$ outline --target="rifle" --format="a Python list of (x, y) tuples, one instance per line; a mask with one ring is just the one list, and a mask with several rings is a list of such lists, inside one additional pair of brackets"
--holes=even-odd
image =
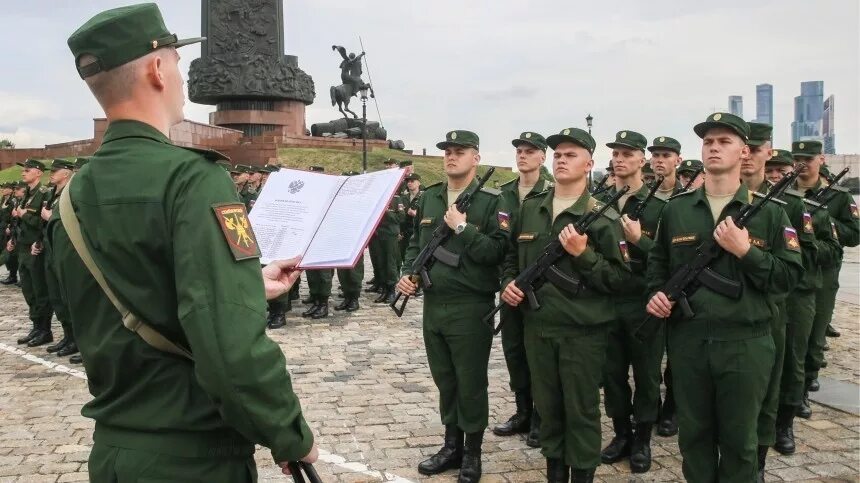
[(41, 218), (41, 210), (51, 206), (56, 196), (57, 189), (56, 185), (49, 184), (49, 194), (40, 206), (39, 215), (39, 226), (38, 237), (35, 243), (41, 250), (44, 235), (44, 231), (46, 227), (48, 222)]
[(591, 193), (593, 194), (591, 195), (596, 195), (601, 193), (607, 189), (609, 188), (605, 186), (610, 176), (608, 172), (601, 180), (593, 189)]
[[(429, 289), (433, 285), (429, 275), (430, 270), (437, 260), (448, 266), (459, 267), (460, 256), (447, 250), (442, 245), (450, 239), (454, 232), (443, 220), (434, 231), (431, 239), (418, 254), (412, 265), (410, 279), (415, 283), (421, 282), (424, 289)], [(489, 167), (474, 189), (465, 191), (459, 195), (455, 203), (457, 210), (461, 213), (465, 213), (468, 209), (475, 194), (480, 190), (493, 174), (495, 167)], [(402, 316), (410, 296), (398, 291), (390, 306), (398, 317)], [(397, 308), (397, 302), (403, 296), (402, 304)]]
[(682, 189), (679, 193), (682, 193), (688, 191), (698, 176), (703, 172), (703, 168), (697, 168), (688, 182)]
[(288, 468), (295, 483), (318, 483), (322, 483), (322, 481), (314, 468), (312, 464), (303, 462), (288, 462)]
[(640, 202), (635, 209), (629, 216), (631, 220), (635, 221), (639, 220), (644, 212), (645, 208), (649, 202), (655, 195), (656, 192), (664, 181), (664, 176), (660, 175), (655, 181), (653, 185), (650, 189), (645, 199)]
[[(692, 261), (681, 266), (670, 278), (661, 290), (670, 301), (676, 302), (686, 320), (695, 316), (689, 304), (689, 299), (702, 285), (726, 297), (737, 300), (742, 296), (742, 285), (715, 272), (709, 267), (726, 252), (712, 239), (702, 242), (697, 248), (697, 255)], [(745, 205), (741, 209), (733, 221), (738, 228), (745, 228), (749, 221), (772, 199), (779, 198), (800, 174), (802, 166), (786, 176), (771, 188), (758, 203)], [(633, 333), (640, 341), (649, 339), (659, 327), (659, 323), (652, 323), (654, 317), (649, 314), (634, 328)]]
[[(2, 234), (3, 236), (3, 245), (0, 250), (5, 250), (9, 240), (13, 240), (16, 238), (16, 234), (19, 218), (10, 216), (10, 219)], [(21, 203), (22, 200), (12, 195), (11, 199), (9, 202), (11, 205), (11, 211), (16, 210)], [(9, 229), (9, 234), (8, 237), (5, 233), (5, 229)]]
[[(573, 295), (577, 295), (581, 291), (583, 284), (581, 280), (573, 279), (556, 268), (555, 264), (561, 257), (567, 253), (559, 240), (555, 239), (544, 247), (543, 251), (534, 262), (522, 270), (514, 280), (514, 284), (524, 293), (532, 310), (538, 310), (541, 306), (535, 294), (538, 289), (547, 281)], [(601, 207), (586, 214), (574, 224), (574, 229), (581, 235), (586, 233), (589, 227), (624, 195), (629, 191), (629, 186), (625, 186)], [(495, 324), (495, 316), (506, 303), (501, 300), (492, 311), (482, 319), (493, 329), (494, 335), (499, 333), (502, 327), (501, 319), (498, 325)]]
[(849, 171), (849, 167), (845, 167), (838, 175), (828, 178), (829, 185), (819, 188), (811, 197), (807, 198), (817, 202), (824, 206), (829, 200), (830, 196), (830, 192), (834, 190), (837, 184)]

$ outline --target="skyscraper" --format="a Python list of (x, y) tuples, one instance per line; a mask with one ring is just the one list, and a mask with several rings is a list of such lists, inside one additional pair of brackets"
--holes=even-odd
[(773, 86), (769, 84), (760, 84), (756, 86), (756, 122), (773, 125)]
[(836, 154), (835, 145), (835, 131), (834, 118), (835, 99), (834, 95), (830, 95), (824, 102), (823, 109), (823, 116), (822, 121), (823, 127), (822, 131), (823, 139), (823, 149), (824, 154)]
[(822, 140), (822, 130), (821, 128), (824, 102), (823, 101), (823, 81), (809, 81), (801, 83), (801, 95), (795, 98), (795, 115), (792, 124), (792, 143), (803, 139), (813, 139)]
[(729, 96), (728, 101), (728, 109), (731, 114), (738, 116), (743, 118), (743, 100), (742, 96)]

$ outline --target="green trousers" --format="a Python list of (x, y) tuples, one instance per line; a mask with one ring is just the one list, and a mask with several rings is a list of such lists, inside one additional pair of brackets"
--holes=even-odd
[[(642, 306), (619, 307), (619, 319), (609, 328), (606, 361), (604, 371), (604, 402), (607, 416), (614, 419), (629, 419), (632, 414), (637, 423), (656, 423), (660, 398), (660, 387), (662, 355), (665, 343), (665, 332), (661, 329), (648, 340), (640, 341), (634, 337), (633, 329), (643, 318)], [(632, 366), (635, 393), (629, 383), (629, 371)]]
[(434, 297), (427, 293), (423, 311), (423, 337), (431, 374), (439, 392), (439, 399), (441, 420), (444, 425), (455, 425), (467, 434), (485, 430), (488, 424), (488, 364), (493, 335), (491, 329), (482, 321), (482, 317), (494, 307), (491, 299), (469, 303), (446, 304), (444, 296)]
[(63, 332), (63, 337), (70, 341), (75, 341), (69, 310), (63, 296), (61, 288), (53, 266), (53, 255), (50, 249), (46, 249), (44, 253), (45, 259), (44, 265), (46, 285), (48, 292), (48, 298), (51, 307), (61, 325)]
[(354, 269), (337, 269), (337, 277), (341, 288), (344, 294), (345, 298), (358, 298), (361, 292), (362, 284), (364, 277), (364, 266), (363, 259), (360, 259)]
[(708, 340), (706, 322), (687, 323), (680, 322), (670, 327), (669, 349), (679, 430), (679, 446), (683, 460), (682, 468), (685, 479), (691, 483), (735, 483), (747, 483), (755, 481), (757, 472), (757, 421), (765, 395), (774, 359), (773, 338), (764, 330), (764, 335), (738, 340), (724, 341)]
[(331, 295), (333, 273), (333, 269), (322, 269), (320, 270), (309, 270), (305, 272), (310, 296), (317, 299), (328, 299)]
[(291, 310), (292, 306), (289, 292), (269, 301), (268, 302), (268, 311), (276, 313), (285, 313)]
[(500, 311), (501, 323), (502, 321), (501, 339), (504, 356), (510, 379), (510, 389), (515, 392), (531, 393), (531, 377), (525, 347), (523, 317), (520, 311), (505, 304)]
[(827, 327), (831, 322), (834, 310), (836, 297), (839, 287), (839, 272), (841, 268), (841, 261), (837, 266), (822, 269), (822, 287), (818, 289), (815, 298), (815, 316), (813, 321), (805, 363), (806, 379), (817, 379), (819, 371), (825, 359), (824, 354), (824, 347), (826, 343), (826, 333)]
[(257, 472), (254, 457), (238, 458), (224, 457), (196, 458), (167, 455), (132, 449), (114, 447), (96, 442), (93, 447), (88, 460), (89, 481), (93, 483), (143, 483), (147, 482), (172, 483), (252, 483), (257, 481)]
[(537, 327), (525, 319), (525, 342), (532, 382), (532, 392), (536, 408), (541, 417), (540, 440), (544, 457), (561, 459), (574, 469), (595, 469), (600, 463), (601, 438), (599, 386), (605, 362), (608, 326), (575, 329), (571, 329), (569, 337), (543, 337)]
[(774, 345), (774, 361), (766, 392), (758, 418), (757, 431), (759, 445), (772, 446), (775, 442), (775, 428), (777, 412), (780, 401), (780, 392), (786, 348), (786, 338), (787, 308), (784, 300), (777, 303), (779, 314), (772, 320), (771, 335)]
[(791, 406), (797, 406), (801, 404), (805, 386), (805, 365), (810, 337), (816, 312), (816, 303), (817, 291), (813, 290), (792, 292), (786, 301), (786, 309), (788, 320), (786, 336), (783, 371), (780, 388), (780, 404)]
[(412, 233), (402, 233), (402, 238), (398, 242), (400, 253), (400, 260), (399, 267), (402, 267), (402, 263), (405, 258), (405, 254), (412, 236)]
[(397, 236), (384, 236), (376, 234), (371, 240), (369, 247), (370, 256), (373, 269), (375, 282), (380, 285), (394, 287), (398, 281), (400, 250), (398, 244)]
[(37, 329), (50, 331), (52, 312), (49, 299), (47, 283), (45, 273), (45, 254), (34, 256), (30, 255), (30, 247), (17, 246), (17, 251), (19, 262), (19, 276), (24, 297), (29, 309), (29, 318)]
[(19, 267), (19, 263), (16, 249), (11, 252), (6, 251), (5, 245), (0, 248), (2, 251), (2, 255), (0, 255), (0, 261), (4, 264), (10, 275), (13, 274), (17, 275)]

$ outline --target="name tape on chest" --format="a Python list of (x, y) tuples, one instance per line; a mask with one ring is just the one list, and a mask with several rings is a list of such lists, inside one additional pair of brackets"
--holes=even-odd
[(517, 241), (521, 242), (524, 241), (532, 241), (537, 238), (537, 234), (535, 233), (520, 233), (517, 238)]
[(671, 244), (695, 243), (698, 239), (698, 234), (683, 234), (672, 237)]
[(433, 220), (434, 219), (429, 217), (427, 218), (422, 218), (420, 221), (420, 225), (423, 226), (427, 226), (432, 224)]
[(248, 219), (246, 210), (244, 205), (240, 203), (230, 203), (226, 204), (215, 205), (212, 207), (214, 211), (216, 219), (224, 235), (229, 248), (233, 256), (236, 261), (254, 258), (260, 258), (261, 254), (258, 244)]

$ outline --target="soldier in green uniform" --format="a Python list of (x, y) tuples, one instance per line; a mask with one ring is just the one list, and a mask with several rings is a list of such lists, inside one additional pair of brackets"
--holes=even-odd
[(651, 167), (656, 175), (665, 177), (659, 189), (655, 192), (655, 196), (663, 200), (667, 199), (681, 190), (683, 186), (677, 178), (677, 169), (682, 161), (680, 154), (681, 150), (681, 145), (676, 139), (666, 136), (661, 136), (654, 139), (652, 145), (647, 148), (651, 155)]
[[(331, 296), (332, 286), (332, 281), (334, 273), (333, 269), (315, 269), (306, 271), (306, 280), (309, 291), (309, 295), (307, 299), (302, 300), (302, 304), (311, 306), (306, 311), (301, 314), (303, 318), (320, 319), (328, 317), (329, 313), (329, 305), (328, 301)], [(309, 166), (309, 172), (324, 173), (326, 168), (320, 166)]]
[[(606, 144), (612, 151), (612, 162), (616, 180), (614, 186), (596, 197), (601, 201), (605, 201), (626, 185), (631, 190), (612, 208), (622, 215), (621, 222), (624, 233), (623, 245), (625, 257), (629, 262), (632, 272), (630, 279), (615, 300), (616, 315), (609, 330), (604, 380), (604, 400), (607, 415), (613, 420), (614, 437), (601, 453), (601, 461), (609, 465), (628, 457), (632, 473), (646, 473), (651, 467), (650, 439), (653, 426), (657, 420), (660, 397), (660, 372), (665, 341), (662, 330), (644, 342), (634, 337), (633, 329), (640, 322), (647, 299), (645, 276), (648, 252), (652, 246), (661, 211), (665, 202), (655, 196), (648, 203), (637, 221), (630, 217), (646, 199), (651, 188), (642, 182), (641, 170), (645, 163), (646, 138), (638, 132), (627, 130), (617, 133), (614, 141)], [(632, 366), (635, 391), (629, 385), (629, 373)]]
[(61, 325), (63, 336), (58, 343), (47, 347), (47, 353), (55, 353), (60, 357), (67, 357), (78, 352), (67, 304), (63, 298), (54, 266), (55, 257), (49, 243), (44, 242), (47, 238), (47, 225), (53, 214), (59, 200), (59, 196), (71, 177), (76, 163), (62, 159), (56, 159), (52, 161), (50, 183), (54, 190), (51, 194), (50, 206), (46, 203), (41, 210), (41, 215), (43, 231), (39, 241), (33, 244), (32, 254), (44, 253), (45, 261), (45, 277), (47, 284), (50, 305)]
[[(68, 41), (79, 73), (107, 114), (108, 125), (102, 146), (66, 188), (60, 202), (61, 220), (48, 224), (58, 277), (71, 312), (76, 339), (83, 356), (92, 398), (81, 412), (96, 421), (88, 468), (91, 481), (199, 481), (232, 483), (256, 481), (255, 442), (271, 449), (273, 460), (286, 470), (286, 461), (314, 461), (318, 453), (292, 387), (282, 351), (264, 334), (265, 299), (282, 294), (296, 278), (296, 260), (275, 262), (260, 270), (258, 247), (252, 231), (246, 228), (247, 214), (232, 185), (215, 163), (224, 157), (216, 152), (174, 146), (167, 137), (171, 126), (183, 121), (183, 82), (176, 48), (201, 39), (179, 40), (167, 30), (155, 3), (111, 9), (95, 16), (72, 34)], [(131, 318), (146, 322), (134, 332), (125, 327), (116, 305), (126, 306)], [(91, 260), (115, 298), (109, 298), (80, 257)]]
[[(418, 465), (419, 474), (430, 475), (461, 467), (458, 482), (463, 483), (477, 482), (481, 475), (481, 448), (484, 431), (488, 424), (488, 362), (493, 333), (481, 319), (493, 308), (495, 295), (499, 288), (498, 268), (502, 261), (509, 234), (509, 221), (499, 214), (507, 212), (498, 192), (488, 188), (475, 193), (467, 213), (460, 213), (453, 204), (461, 193), (477, 186), (476, 171), (480, 160), (478, 135), (470, 131), (456, 130), (447, 133), (445, 140), (436, 145), (445, 152), (442, 167), (446, 175), (446, 182), (428, 186), (419, 203), (416, 219), (415, 229), (404, 264), (404, 271), (409, 270), (420, 249), (429, 242), (436, 227), (445, 222), (455, 233), (443, 246), (459, 256), (457, 267), (438, 262), (433, 265), (429, 274), (433, 284), (425, 289), (423, 312), (423, 336), (430, 370), (439, 393), (441, 419), (445, 427), (444, 444), (440, 451)], [(417, 287), (407, 272), (396, 285), (400, 292), (413, 296)]]
[(772, 184), (778, 183), (783, 177), (793, 172), (793, 159), (790, 154), (790, 150), (784, 150), (786, 153), (782, 151), (778, 152), (774, 151), (773, 157), (765, 163), (765, 175), (767, 180)]
[[(333, 308), (336, 311), (340, 311), (353, 312), (359, 310), (360, 306), (359, 302), (364, 274), (364, 261), (362, 256), (355, 267), (351, 269), (347, 269), (339, 268), (336, 270), (338, 281), (344, 297), (342, 302)], [(356, 171), (345, 171), (342, 176), (354, 176), (362, 174)]]
[[(687, 191), (672, 198), (663, 210), (654, 246), (649, 254), (647, 275), (649, 293), (654, 293), (647, 306), (648, 313), (657, 318), (668, 318), (669, 354), (678, 409), (679, 441), (685, 478), (691, 482), (749, 482), (757, 479), (757, 421), (766, 392), (774, 358), (774, 348), (769, 329), (776, 314), (770, 293), (786, 293), (794, 287), (802, 274), (799, 240), (784, 211), (774, 203), (767, 203), (741, 230), (733, 221), (741, 208), (753, 202), (751, 193), (740, 181), (740, 161), (749, 155), (749, 125), (739, 117), (726, 113), (714, 113), (693, 129), (703, 139), (702, 154), (708, 174), (701, 189)], [(673, 273), (696, 256), (698, 246), (703, 243), (716, 243), (725, 253), (709, 265), (712, 271), (741, 285), (738, 299), (704, 285), (687, 297), (693, 316), (686, 319), (680, 310), (672, 312), (676, 301), (670, 301), (662, 289)]]
[(401, 259), (400, 265), (398, 269), (402, 268), (402, 260), (405, 256), (410, 240), (413, 234), (413, 230), (418, 203), (423, 193), (421, 186), (421, 178), (419, 174), (415, 173), (411, 173), (406, 176), (405, 180), (406, 186), (406, 190), (400, 193), (400, 197), (403, 203), (406, 207), (405, 213), (400, 228), (399, 244)]
[[(832, 317), (835, 304), (835, 299), (839, 286), (839, 272), (842, 264), (841, 257), (836, 262), (822, 267), (822, 286), (817, 290), (815, 298), (815, 314), (807, 350), (805, 366), (808, 391), (818, 391), (818, 372), (825, 362), (824, 356), (825, 334)], [(841, 187), (833, 187), (828, 200), (818, 200), (825, 206), (831, 217), (839, 243), (844, 247), (855, 247), (860, 241), (860, 230), (858, 208), (848, 191)], [(792, 153), (796, 160), (806, 162), (806, 167), (799, 176), (795, 188), (805, 193), (805, 197), (811, 197), (815, 191), (827, 186), (827, 182), (821, 177), (819, 171), (824, 162), (821, 143), (817, 141), (800, 141), (792, 144)], [(806, 393), (797, 415), (806, 418), (812, 416)]]
[[(694, 159), (689, 159), (683, 161), (677, 170), (679, 180), (682, 186), (681, 189), (689, 185), (688, 191), (692, 191), (701, 187), (704, 183), (705, 178), (704, 165), (702, 161)], [(695, 178), (692, 177), (696, 174)]]
[(10, 285), (14, 284), (19, 285), (18, 272), (20, 266), (17, 252), (14, 247), (14, 240), (17, 236), (18, 232), (17, 226), (20, 219), (13, 216), (14, 209), (20, 205), (26, 193), (26, 185), (23, 181), (9, 183), (12, 190), (12, 196), (3, 207), (6, 212), (7, 223), (4, 232), (4, 243), (3, 248), (5, 260), (5, 265), (8, 272), (8, 277), (0, 282), (4, 285)]
[(18, 221), (18, 233), (12, 242), (20, 263), (19, 267), (22, 291), (29, 308), (29, 316), (32, 323), (32, 330), (25, 336), (17, 340), (18, 344), (26, 344), (30, 347), (40, 346), (53, 341), (51, 329), (52, 310), (50, 304), (44, 264), (45, 258), (43, 254), (33, 255), (31, 252), (32, 244), (38, 240), (41, 234), (41, 208), (50, 190), (39, 182), (46, 167), (42, 161), (29, 159), (18, 165), (23, 167), (22, 178), (27, 187), (26, 193), (19, 206), (12, 214)]
[[(524, 199), (510, 237), (512, 246), (504, 263), (502, 300), (514, 307), (520, 307), (524, 321), (526, 350), (536, 406), (541, 416), (540, 441), (543, 454), (546, 458), (548, 482), (591, 482), (600, 460), (600, 431), (599, 386), (604, 367), (608, 332), (615, 314), (612, 298), (629, 281), (630, 271), (625, 259), (626, 248), (616, 212), (610, 209), (582, 235), (572, 227), (582, 216), (599, 207), (599, 202), (587, 192), (587, 176), (593, 165), (592, 155), (595, 145), (593, 138), (582, 129), (568, 128), (546, 140), (554, 152), (553, 160), (554, 188)], [(546, 245), (554, 240), (559, 240), (567, 253), (554, 267), (572, 280), (569, 285), (544, 284), (534, 293), (542, 306), (536, 310), (524, 302), (525, 295), (513, 281), (518, 273), (536, 260)]]
[[(525, 346), (522, 311), (506, 304), (500, 311), (502, 326), (502, 345), (510, 380), (509, 386), (515, 395), (516, 411), (506, 422), (494, 427), (493, 431), (496, 435), (505, 436), (528, 432), (526, 443), (532, 447), (540, 447), (540, 415), (533, 410), (532, 386)], [(516, 163), (519, 176), (501, 186), (502, 198), (509, 215), (509, 225), (514, 222), (522, 202), (528, 196), (546, 191), (554, 185), (551, 173), (541, 169), (546, 161), (547, 140), (541, 134), (527, 130), (511, 142), (516, 150)]]
[(641, 168), (640, 173), (641, 179), (644, 184), (648, 186), (652, 185), (656, 179), (656, 175), (651, 166), (649, 161), (647, 159)]
[[(372, 302), (377, 303), (391, 303), (395, 295), (395, 287), (398, 277), (398, 266), (402, 265), (399, 254), (398, 238), (400, 234), (400, 226), (406, 216), (406, 204), (396, 192), (389, 202), (387, 209), (370, 241), (370, 254), (374, 272), (374, 279), (378, 295)], [(387, 160), (385, 169), (397, 169), (399, 165), (393, 160)]]
[(0, 263), (6, 266), (8, 272), (7, 277), (0, 282), (5, 285), (17, 283), (17, 264), (12, 261), (10, 257), (12, 252), (6, 251), (6, 246), (11, 234), (10, 222), (13, 220), (11, 214), (18, 201), (14, 194), (16, 185), (14, 182), (0, 184), (0, 192), (2, 192), (2, 197), (0, 197), (0, 242)]

